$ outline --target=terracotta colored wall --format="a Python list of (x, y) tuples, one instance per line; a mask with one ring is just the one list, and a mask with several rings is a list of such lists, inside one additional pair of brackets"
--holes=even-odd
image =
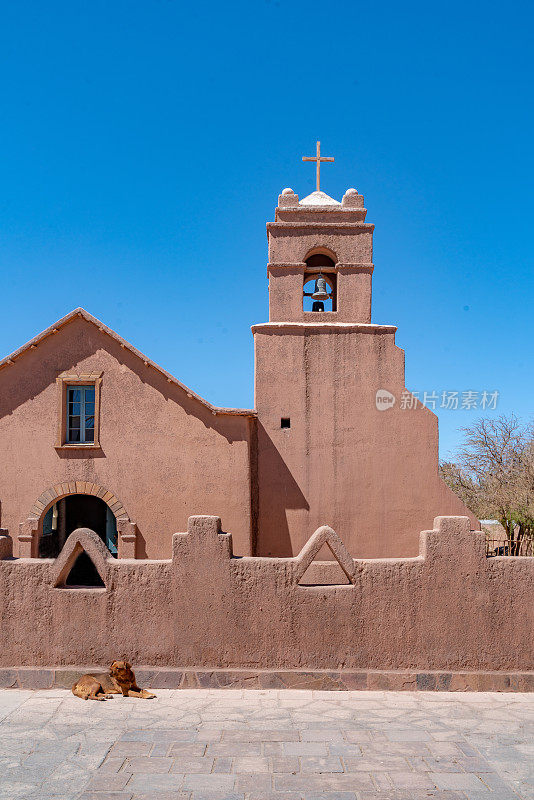
[[(246, 416), (213, 415), (209, 409), (140, 360), (86, 320), (78, 317), (0, 372), (0, 439), (2, 451), (0, 478), (1, 525), (16, 539), (20, 523), (27, 518), (33, 503), (47, 488), (63, 481), (85, 481), (105, 486), (116, 495), (139, 530), (139, 557), (162, 558), (170, 557), (173, 531), (186, 525), (188, 516), (195, 513), (218, 513), (225, 529), (234, 531), (237, 553), (250, 553), (251, 530), (250, 451), (250, 422)], [(100, 451), (57, 450), (58, 402), (56, 375), (67, 370), (72, 373), (102, 371)]]
[[(315, 669), (531, 670), (534, 657), (534, 558), (484, 558), (484, 534), (470, 532), (468, 518), (437, 518), (434, 530), (421, 535), (421, 554), (414, 559), (352, 560), (336, 535), (328, 529), (319, 529), (296, 559), (232, 558), (231, 536), (218, 534), (217, 518), (202, 517), (189, 520), (189, 533), (173, 536), (173, 561), (134, 561), (110, 559), (99, 537), (90, 532), (74, 533), (57, 560), (0, 560), (0, 666), (26, 665), (107, 664), (124, 652), (137, 665)], [(301, 573), (327, 538), (350, 576), (351, 585), (303, 587), (298, 584)], [(93, 590), (53, 588), (83, 543), (103, 576), (107, 589)], [(0, 558), (8, 551), (0, 538)]]
[[(416, 555), (420, 530), (429, 528), (436, 514), (466, 514), (470, 513), (438, 476), (438, 417), (422, 406), (415, 410), (400, 409), (400, 401), (404, 386), (404, 352), (394, 345), (395, 327), (358, 325), (330, 326), (325, 322), (314, 325), (273, 323), (254, 326), (256, 369), (255, 403), (258, 414), (258, 466), (259, 496), (258, 555), (288, 556), (297, 553), (309, 536), (309, 531), (328, 523), (338, 532), (353, 556), (367, 558)], [(376, 409), (376, 390), (386, 389), (398, 398), (394, 407), (383, 412)], [(281, 417), (290, 417), (291, 429), (281, 429)], [(471, 515), (472, 527), (479, 528), (476, 518)]]
[[(274, 222), (268, 223), (270, 323), (253, 326), (255, 341), (255, 406), (258, 416), (258, 555), (289, 556), (299, 552), (311, 530), (324, 523), (334, 526), (354, 557), (408, 556), (417, 554), (419, 531), (429, 527), (437, 514), (468, 514), (475, 529), (479, 522), (438, 477), (438, 417), (420, 405), (415, 411), (400, 408), (404, 385), (404, 352), (395, 346), (395, 326), (371, 325), (371, 289), (374, 225), (365, 222), (364, 197), (350, 190), (339, 206), (300, 206), (294, 194), (280, 195)], [(337, 276), (337, 312), (312, 313), (302, 311), (302, 285), (306, 259), (312, 253), (327, 254), (334, 263)], [(376, 410), (376, 391), (385, 389), (396, 396), (396, 406), (386, 411)], [(280, 429), (282, 417), (291, 419), (291, 429)]]

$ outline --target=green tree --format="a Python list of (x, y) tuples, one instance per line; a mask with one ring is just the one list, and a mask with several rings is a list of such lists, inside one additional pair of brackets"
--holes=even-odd
[(523, 425), (515, 415), (493, 419), (479, 419), (472, 427), (463, 428), (464, 441), (453, 461), (445, 461), (440, 464), (441, 475), (449, 486), (479, 518), (497, 519), (502, 525), (508, 538), (508, 553), (515, 556), (522, 552), (527, 540), (534, 541), (534, 424)]

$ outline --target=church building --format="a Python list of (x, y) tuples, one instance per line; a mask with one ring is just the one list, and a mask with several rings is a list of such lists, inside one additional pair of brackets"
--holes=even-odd
[(479, 523), (438, 476), (438, 417), (419, 403), (400, 403), (410, 395), (404, 384), (404, 352), (395, 345), (396, 326), (371, 321), (374, 224), (367, 222), (363, 196), (350, 188), (339, 202), (318, 189), (302, 200), (289, 188), (280, 193), (273, 223), (268, 222), (269, 321), (253, 325), (255, 361), (255, 398), (253, 410), (213, 406), (81, 307), (73, 311), (0, 362), (0, 527), (13, 541), (14, 557), (56, 558), (72, 530), (86, 526), (97, 532), (117, 558), (170, 559), (173, 533), (186, 530), (189, 515), (211, 514), (221, 517), (223, 531), (231, 533), (236, 555), (289, 557), (297, 554), (319, 525), (331, 525), (354, 558), (417, 556), (420, 530), (430, 529), (436, 515), (469, 515), (472, 529)]

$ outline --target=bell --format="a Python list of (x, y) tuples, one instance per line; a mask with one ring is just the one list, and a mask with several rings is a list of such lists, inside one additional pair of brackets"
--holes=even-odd
[(315, 289), (312, 295), (311, 295), (313, 300), (324, 300), (329, 299), (329, 294), (327, 290), (327, 286), (325, 278), (319, 275), (315, 282)]

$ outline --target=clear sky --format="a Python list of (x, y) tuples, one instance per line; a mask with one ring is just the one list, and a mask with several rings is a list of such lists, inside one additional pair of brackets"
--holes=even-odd
[[(323, 189), (338, 199), (350, 185), (364, 193), (369, 220), (375, 223), (373, 322), (398, 324), (397, 344), (406, 350), (406, 383), (413, 391), (500, 391), (497, 413), (514, 411), (526, 419), (534, 415), (533, 321), (534, 279), (533, 47), (534, 7), (528, 2), (343, 2), (288, 1), (187, 3), (170, 0), (2, 2), (0, 6), (0, 273), (2, 358), (76, 306), (83, 306), (215, 405), (251, 407), (253, 400), (253, 351), (250, 324), (267, 320), (266, 246), (265, 221), (272, 219), (279, 191), (289, 185), (303, 197), (314, 189), (314, 165), (301, 163), (301, 155), (313, 155), (317, 138), (336, 162), (323, 167)], [(459, 428), (476, 420), (479, 410), (439, 410), (442, 456), (459, 442)]]

